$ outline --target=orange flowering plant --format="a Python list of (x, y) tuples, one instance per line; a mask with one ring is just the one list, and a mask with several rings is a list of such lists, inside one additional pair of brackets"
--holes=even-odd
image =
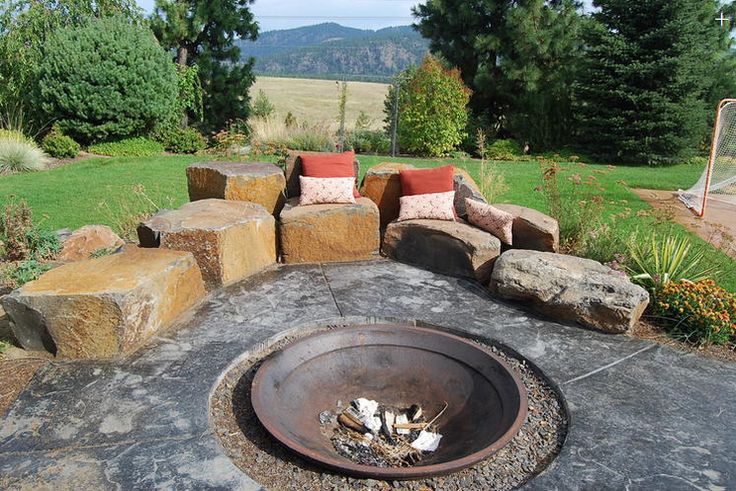
[(736, 344), (736, 294), (731, 293), (718, 286), (713, 280), (707, 279), (695, 282), (684, 280), (670, 282), (661, 287), (657, 295), (653, 310), (658, 319), (674, 333), (682, 336), (690, 342), (702, 344)]

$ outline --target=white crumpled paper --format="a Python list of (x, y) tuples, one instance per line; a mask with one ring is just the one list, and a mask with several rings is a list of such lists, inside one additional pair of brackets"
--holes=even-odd
[(442, 438), (441, 434), (425, 431), (423, 430), (415, 440), (411, 443), (411, 447), (417, 450), (429, 452), (433, 452), (436, 451)]

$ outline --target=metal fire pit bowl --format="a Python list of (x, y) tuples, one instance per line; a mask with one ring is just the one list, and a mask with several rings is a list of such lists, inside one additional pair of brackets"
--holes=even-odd
[[(459, 337), (434, 330), (397, 325), (372, 325), (335, 329), (308, 336), (271, 355), (258, 370), (252, 383), (252, 405), (261, 423), (279, 441), (300, 455), (330, 469), (353, 476), (386, 479), (410, 479), (447, 474), (475, 464), (498, 451), (516, 435), (526, 417), (527, 401), (525, 388), (513, 370), (482, 346)], [(377, 467), (357, 464), (337, 452), (319, 423), (319, 413), (326, 410), (335, 411), (338, 400), (346, 404), (357, 397), (364, 397), (398, 407), (420, 404), (428, 418), (434, 417), (447, 402), (449, 406), (437, 423), (443, 438), (437, 451), (426, 455), (418, 465), (411, 467)]]

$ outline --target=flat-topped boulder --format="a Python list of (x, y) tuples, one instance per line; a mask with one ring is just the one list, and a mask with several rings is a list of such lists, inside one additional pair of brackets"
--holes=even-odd
[(142, 247), (158, 247), (191, 252), (199, 265), (207, 287), (212, 289), (231, 284), (274, 264), (277, 260), (276, 219), (262, 206), (251, 202), (208, 199), (188, 203), (176, 210), (163, 210), (139, 226), (138, 235)]
[(513, 237), (513, 248), (520, 249), (534, 250), (544, 252), (559, 252), (559, 224), (555, 219), (543, 213), (533, 209), (511, 204), (494, 204), (493, 206), (514, 215), (513, 229), (512, 233)]
[(399, 215), (400, 199), (402, 192), (400, 177), (400, 171), (405, 170), (414, 169), (414, 165), (401, 163), (387, 163), (381, 163), (368, 169), (362, 183), (361, 192), (362, 195), (372, 200), (378, 207), (380, 215), (381, 226), (384, 227), (389, 223), (397, 219)]
[(611, 333), (623, 333), (632, 327), (639, 319), (649, 303), (649, 294), (642, 288), (630, 282), (625, 275), (595, 261), (572, 256), (525, 250), (511, 250), (501, 255), (494, 268), (489, 290), (503, 298), (519, 301), (556, 321), (577, 323), (587, 327)]
[(380, 245), (379, 212), (377, 206), (369, 198), (358, 198), (355, 204), (323, 204), (302, 206), (298, 206), (298, 198), (293, 198), (288, 200), (281, 213), (279, 231), (283, 263), (310, 263), (355, 261), (375, 258), (378, 254)]
[[(298, 197), (301, 194), (299, 176), (303, 174), (302, 164), (300, 155), (324, 155), (326, 152), (319, 152), (297, 151), (289, 150), (285, 165), (286, 191), (287, 197), (292, 198)], [(360, 165), (357, 159), (353, 160), (354, 174), (356, 176), (360, 176)], [(357, 183), (357, 177), (356, 178), (356, 185)]]
[(190, 201), (194, 201), (211, 198), (228, 200), (253, 202), (262, 206), (270, 213), (276, 215), (282, 208), (285, 200), (284, 191), (286, 181), (283, 171), (276, 165), (264, 163), (208, 162), (194, 164), (186, 169)]
[(501, 251), (501, 242), (489, 233), (461, 221), (420, 220), (394, 221), (386, 228), (382, 250), (385, 255), (396, 260), (432, 271), (453, 276), (472, 278), (484, 283), (488, 282), (496, 259)]
[(457, 215), (465, 218), (467, 214), (465, 200), (469, 198), (485, 203), (486, 201), (478, 185), (469, 173), (465, 169), (461, 168), (455, 167), (454, 176), (454, 181), (455, 199), (454, 204)]
[(11, 319), (14, 336), (27, 350), (47, 350), (63, 358), (108, 358), (132, 351), (157, 332), (170, 326), (185, 312), (200, 302), (205, 297), (205, 289), (199, 267), (191, 253), (161, 249), (132, 249), (118, 254), (66, 264), (44, 274), (37, 280), (28, 283), (4, 298), (2, 303)]
[(110, 227), (103, 225), (88, 225), (80, 228), (62, 238), (61, 250), (56, 258), (59, 262), (70, 262), (88, 259), (99, 251), (112, 252), (116, 251), (122, 247), (125, 243)]

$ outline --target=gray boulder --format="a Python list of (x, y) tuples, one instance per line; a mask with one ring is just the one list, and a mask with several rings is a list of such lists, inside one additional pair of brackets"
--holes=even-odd
[(592, 260), (558, 254), (524, 250), (511, 250), (501, 255), (494, 266), (490, 286), (492, 292), (506, 299), (525, 302), (536, 311), (557, 321), (577, 323), (587, 327), (610, 333), (624, 333), (637, 322), (649, 303), (649, 294), (642, 288), (630, 282), (626, 276)]

